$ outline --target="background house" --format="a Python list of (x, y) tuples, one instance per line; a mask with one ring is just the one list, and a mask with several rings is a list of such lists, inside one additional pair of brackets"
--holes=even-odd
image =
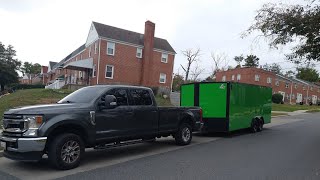
[(224, 71), (220, 71), (216, 73), (216, 81), (231, 81), (252, 84), (271, 87), (273, 89), (273, 93), (279, 93), (283, 95), (283, 101), (287, 103), (291, 103), (291, 104), (303, 102), (303, 103), (308, 104), (311, 102), (315, 105), (319, 99), (320, 101), (320, 86), (314, 83), (308, 82), (297, 78), (291, 77), (285, 77), (285, 76), (261, 69), (253, 67), (245, 67), (241, 68), (237, 68)]
[(170, 91), (171, 87), (175, 52), (167, 40), (155, 37), (155, 24), (146, 20), (144, 34), (134, 32), (110, 26), (95, 22), (92, 22), (87, 38), (86, 42), (63, 59), (59, 63), (49, 62), (48, 71), (48, 81), (49, 85), (45, 88), (60, 88), (64, 86), (71, 88), (76, 88), (89, 85), (104, 84), (116, 84), (139, 85), (151, 87), (158, 87), (163, 91)]

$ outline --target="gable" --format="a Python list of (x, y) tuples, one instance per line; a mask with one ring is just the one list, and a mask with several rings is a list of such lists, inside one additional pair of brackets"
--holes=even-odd
[(93, 23), (92, 23), (90, 27), (89, 34), (88, 33), (87, 39), (85, 45), (86, 47), (90, 45), (92, 43), (98, 39), (98, 34), (95, 27)]

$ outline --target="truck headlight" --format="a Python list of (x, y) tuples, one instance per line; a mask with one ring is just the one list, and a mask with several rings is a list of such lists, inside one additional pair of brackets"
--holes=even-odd
[(36, 137), (38, 132), (38, 128), (40, 127), (43, 122), (43, 117), (41, 116), (24, 116), (24, 120), (26, 121), (26, 127), (27, 131), (23, 133), (23, 136)]
[(43, 122), (43, 117), (41, 116), (24, 116), (24, 121), (25, 119), (27, 121), (27, 125), (28, 129), (38, 129), (41, 125)]

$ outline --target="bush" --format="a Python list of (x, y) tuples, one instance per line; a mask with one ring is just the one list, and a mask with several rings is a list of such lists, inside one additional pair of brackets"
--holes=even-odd
[(272, 97), (272, 102), (278, 104), (283, 103), (282, 98), (283, 100), (283, 96), (281, 94), (277, 93), (275, 94), (273, 94)]
[(39, 84), (33, 84), (35, 85), (31, 84), (12, 84), (8, 86), (8, 88), (13, 90), (26, 89), (30, 89), (41, 88), (45, 88), (45, 85)]

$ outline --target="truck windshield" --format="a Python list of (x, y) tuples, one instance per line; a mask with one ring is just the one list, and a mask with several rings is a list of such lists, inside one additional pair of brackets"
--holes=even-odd
[(88, 103), (92, 101), (100, 95), (105, 89), (100, 87), (84, 87), (86, 88), (82, 88), (70, 94), (69, 95), (62, 99), (58, 102), (59, 104), (64, 103)]

